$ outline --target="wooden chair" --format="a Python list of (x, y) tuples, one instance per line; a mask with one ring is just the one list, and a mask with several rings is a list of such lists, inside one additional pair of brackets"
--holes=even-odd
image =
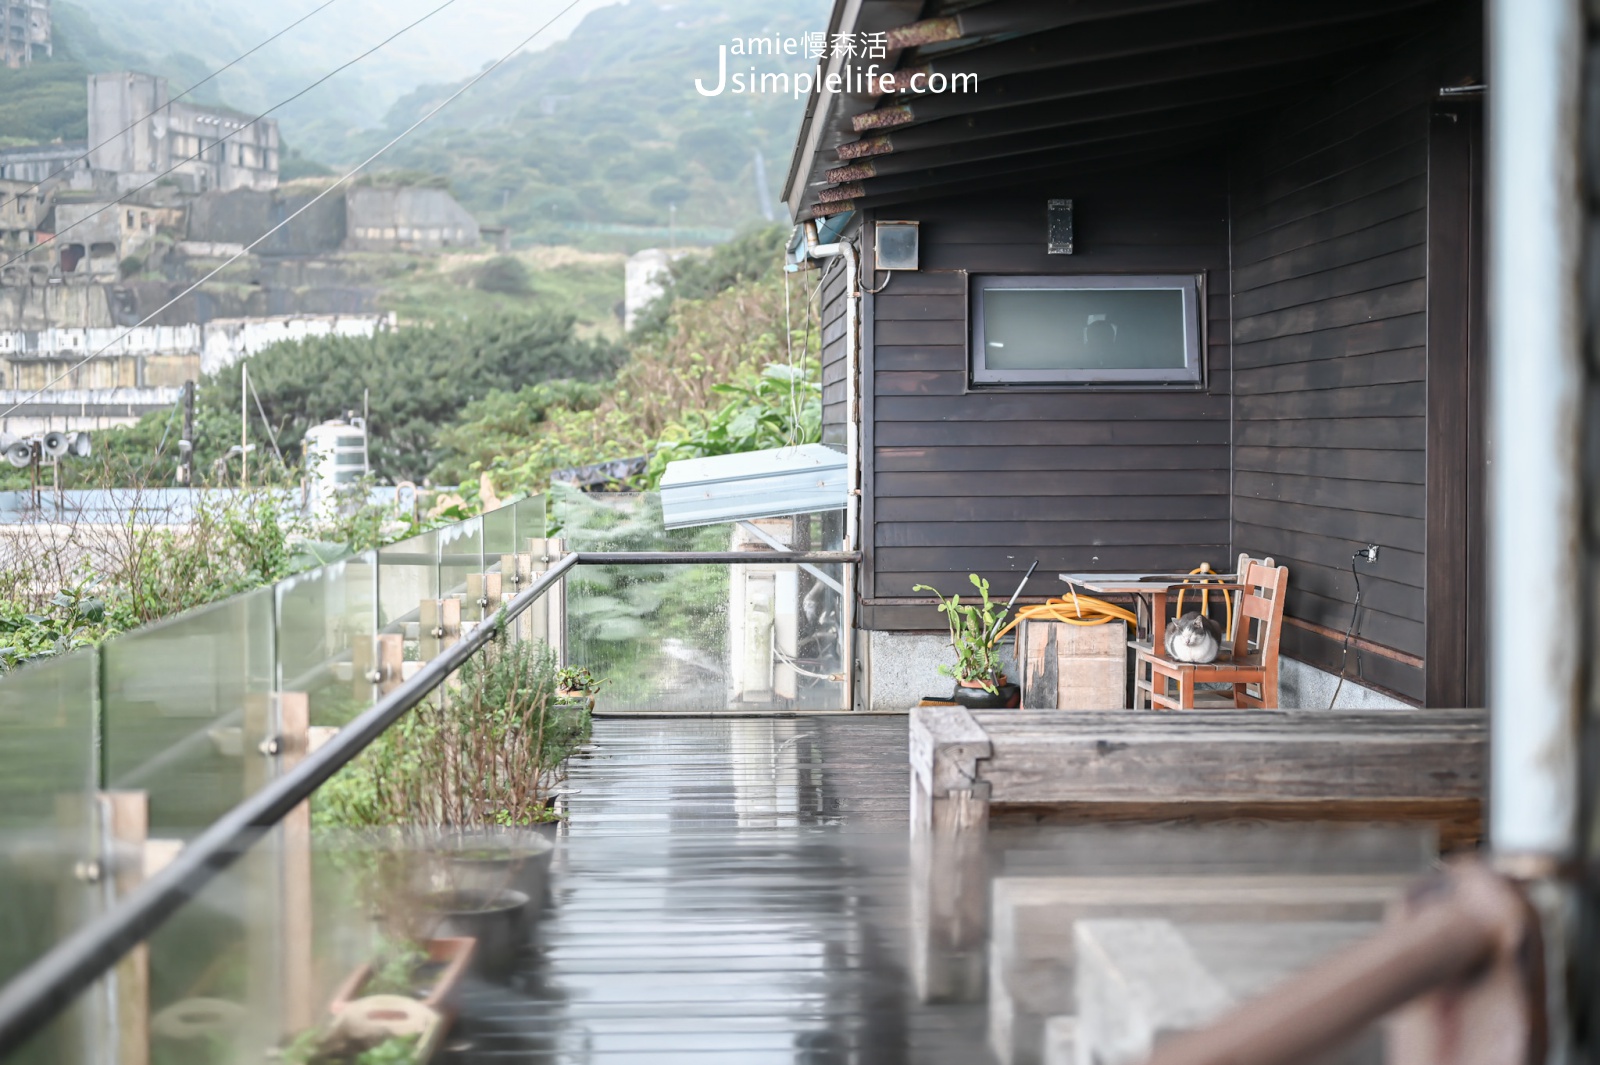
[[(1196, 684), (1219, 683), (1232, 685), (1234, 707), (1277, 709), (1279, 640), (1289, 568), (1275, 565), (1272, 559), (1253, 560), (1241, 555), (1239, 571), (1240, 589), (1234, 615), (1232, 655), (1208, 664), (1181, 663), (1166, 657), (1165, 649), (1139, 644), (1135, 672), (1135, 708), (1194, 709)], [(1176, 685), (1177, 696), (1171, 695), (1171, 683)]]

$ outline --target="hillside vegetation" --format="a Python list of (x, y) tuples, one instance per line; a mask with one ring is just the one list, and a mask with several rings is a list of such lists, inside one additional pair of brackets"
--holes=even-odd
[(497, 390), (468, 406), (457, 424), (439, 434), (444, 457), (435, 475), (440, 482), (460, 481), (469, 499), (484, 476), (499, 494), (545, 491), (553, 470), (651, 454), (648, 473), (634, 487), (653, 487), (670, 459), (737, 452), (820, 440), (820, 391), (815, 330), (805, 329), (805, 282), (792, 281), (787, 313), (781, 255), (785, 228), (777, 226), (749, 233), (706, 256), (677, 262), (670, 288), (632, 338), (632, 354), (613, 379), (599, 388), (541, 385), (516, 391)]
[[(774, 211), (804, 101), (778, 94), (700, 96), (694, 79), (716, 82), (719, 45), (750, 36), (796, 35), (825, 26), (825, 0), (701, 0), (672, 4), (638, 1), (592, 12), (566, 41), (508, 63), (393, 150), (388, 163), (447, 175), (458, 197), (476, 214), (545, 243), (562, 243), (611, 224), (666, 228), (674, 205), (677, 226), (731, 229)], [(338, 161), (354, 160), (412, 122), (456, 87), (444, 85), (421, 88), (394, 105), (382, 128), (348, 140)], [(766, 58), (762, 69), (801, 71), (813, 66), (802, 57)], [(760, 151), (765, 182), (758, 181), (756, 152)]]

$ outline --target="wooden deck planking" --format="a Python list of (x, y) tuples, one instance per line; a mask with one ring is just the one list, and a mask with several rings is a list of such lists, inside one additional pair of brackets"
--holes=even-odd
[(537, 947), (526, 948), (511, 987), (473, 986), (465, 997), (452, 1062), (894, 1062), (985, 1063), (982, 1004), (935, 1007), (919, 1005), (908, 978), (906, 718), (817, 717), (792, 719), (599, 719), (592, 750), (575, 759), (568, 784), (570, 821), (558, 849), (552, 902), (539, 926)]

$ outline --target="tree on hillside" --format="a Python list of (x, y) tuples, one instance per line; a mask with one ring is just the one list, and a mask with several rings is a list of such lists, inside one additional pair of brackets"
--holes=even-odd
[[(535, 312), (381, 332), (370, 338), (327, 337), (274, 345), (248, 360), (251, 381), (283, 447), (293, 456), (308, 428), (362, 407), (364, 390), (370, 390), (370, 450), (375, 471), (381, 478), (421, 480), (441, 458), (436, 436), (441, 428), (457, 420), (473, 399), (498, 388), (513, 391), (533, 383), (563, 379), (596, 380), (609, 376), (621, 361), (622, 351), (605, 342), (577, 339), (572, 316)], [(200, 396), (206, 408), (225, 408), (239, 403), (241, 368), (236, 364), (208, 380)]]

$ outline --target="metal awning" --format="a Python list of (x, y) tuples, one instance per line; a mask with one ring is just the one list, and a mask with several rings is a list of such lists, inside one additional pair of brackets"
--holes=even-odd
[(840, 509), (846, 505), (848, 486), (846, 455), (825, 445), (810, 444), (729, 455), (682, 460), (669, 463), (660, 483), (665, 528), (681, 528)]

